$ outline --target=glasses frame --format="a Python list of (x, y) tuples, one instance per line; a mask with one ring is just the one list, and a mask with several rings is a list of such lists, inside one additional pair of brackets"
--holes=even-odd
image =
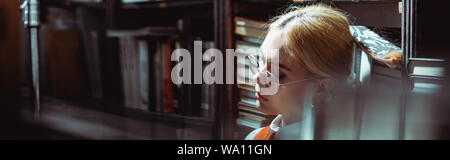
[[(258, 78), (260, 78), (261, 73), (266, 75), (266, 77), (269, 77), (274, 76), (272, 73), (267, 70), (262, 71), (261, 66), (261, 65), (263, 62), (261, 56), (255, 55), (249, 55), (248, 58), (250, 62), (249, 67), (250, 71), (256, 76), (256, 74)], [(316, 79), (313, 78), (308, 78), (297, 80), (292, 81), (284, 83), (280, 83), (278, 78), (276, 79), (278, 80), (277, 82), (279, 86), (284, 86), (284, 87), (295, 84), (300, 83), (307, 81), (311, 81)], [(264, 64), (264, 68), (266, 65), (268, 64)]]

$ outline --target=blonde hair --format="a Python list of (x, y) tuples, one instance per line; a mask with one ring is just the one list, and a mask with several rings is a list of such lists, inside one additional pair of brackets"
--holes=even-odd
[(331, 78), (337, 80), (345, 80), (350, 75), (352, 63), (354, 40), (350, 32), (349, 26), (349, 22), (345, 14), (328, 6), (319, 4), (303, 7), (299, 7), (280, 16), (276, 17), (270, 25), (269, 30), (276, 29), (280, 29), (286, 39), (286, 48), (289, 54), (301, 63), (311, 75), (325, 78)]

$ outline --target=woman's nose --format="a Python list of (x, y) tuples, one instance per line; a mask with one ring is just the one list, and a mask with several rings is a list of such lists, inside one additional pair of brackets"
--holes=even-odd
[(270, 82), (269, 77), (270, 79), (270, 73), (266, 71), (268, 70), (264, 70), (259, 72), (255, 75), (254, 75), (253, 79), (256, 83), (258, 85), (261, 87), (268, 87)]

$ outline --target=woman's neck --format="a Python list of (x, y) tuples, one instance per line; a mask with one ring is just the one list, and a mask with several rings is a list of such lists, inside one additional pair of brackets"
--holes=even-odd
[(282, 127), (298, 122), (302, 121), (301, 120), (301, 116), (296, 115), (294, 119), (294, 116), (290, 116), (286, 114), (282, 114), (281, 120), (279, 126)]

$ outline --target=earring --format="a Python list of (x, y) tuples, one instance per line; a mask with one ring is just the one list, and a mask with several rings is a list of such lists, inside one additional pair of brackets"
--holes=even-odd
[(329, 95), (326, 100), (326, 102), (327, 102), (331, 101), (332, 97), (332, 95)]

